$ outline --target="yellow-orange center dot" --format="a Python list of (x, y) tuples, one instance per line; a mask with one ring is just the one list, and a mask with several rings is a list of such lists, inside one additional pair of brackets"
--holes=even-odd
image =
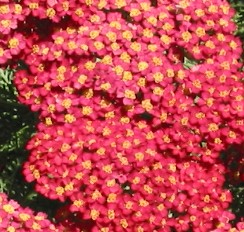
[(141, 13), (141, 11), (139, 9), (135, 8), (134, 8), (130, 10), (130, 17), (135, 17), (140, 15)]
[(192, 38), (192, 36), (190, 32), (186, 31), (182, 33), (182, 38), (185, 42), (189, 42)]
[(139, 71), (143, 71), (147, 69), (149, 65), (148, 64), (147, 62), (143, 61), (142, 61), (138, 63), (138, 67)]
[(52, 8), (48, 8), (46, 11), (46, 16), (51, 19), (56, 15), (56, 11)]
[(29, 3), (28, 6), (31, 10), (38, 9), (39, 5), (38, 3)]
[(73, 205), (79, 208), (83, 206), (84, 205), (84, 201), (80, 200), (75, 200), (73, 203)]
[(15, 48), (18, 47), (19, 43), (19, 40), (17, 38), (13, 38), (8, 41), (8, 46), (11, 50), (11, 48)]
[(100, 213), (98, 210), (92, 209), (90, 212), (91, 219), (95, 221), (98, 217), (99, 217)]

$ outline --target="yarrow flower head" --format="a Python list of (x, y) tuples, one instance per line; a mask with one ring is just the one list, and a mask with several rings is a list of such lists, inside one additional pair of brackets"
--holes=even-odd
[[(23, 0), (18, 3), (0, 3), (0, 20), (2, 36), (0, 42), (0, 64), (4, 66), (9, 65), (17, 69), (14, 81), (17, 88), (19, 101), (39, 113), (40, 122), (37, 128), (37, 132), (28, 143), (29, 157), (23, 168), (24, 176), (28, 182), (35, 182), (36, 191), (51, 199), (66, 202), (68, 215), (74, 213), (82, 221), (90, 221), (94, 231), (188, 231), (211, 231), (230, 228), (230, 221), (234, 218), (233, 214), (227, 211), (231, 198), (231, 193), (223, 188), (225, 169), (219, 162), (219, 153), (233, 144), (241, 147), (244, 130), (243, 116), (243, 75), (239, 70), (241, 66), (239, 59), (242, 52), (240, 40), (232, 34), (236, 27), (231, 19), (235, 13), (225, 0), (192, 0), (168, 1), (130, 0), (40, 1)], [(69, 228), (78, 228), (67, 219), (62, 222)], [(19, 61), (25, 64), (20, 66)]]
[(62, 227), (57, 226), (47, 219), (47, 215), (41, 212), (35, 213), (30, 209), (21, 207), (17, 202), (13, 200), (9, 200), (6, 195), (7, 194), (1, 193), (0, 196), (0, 219), (1, 223), (0, 228), (2, 231), (6, 231), (10, 232), (15, 231), (27, 232), (40, 231), (46, 231), (50, 232), (61, 231), (58, 229), (62, 229)]

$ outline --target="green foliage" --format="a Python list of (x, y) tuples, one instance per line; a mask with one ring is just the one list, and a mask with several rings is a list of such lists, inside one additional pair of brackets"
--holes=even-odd
[(189, 69), (190, 69), (196, 65), (198, 64), (198, 62), (194, 60), (190, 59), (189, 59), (186, 57), (184, 57), (184, 68)]
[(244, 2), (239, 0), (230, 0), (230, 2), (232, 6), (236, 11), (235, 17), (234, 18), (234, 22), (237, 24), (238, 28), (236, 32), (236, 35), (242, 38), (243, 40), (244, 38)]
[(35, 126), (37, 122), (37, 115), (33, 113), (25, 106), (18, 103), (16, 96), (17, 96), (17, 92), (12, 82), (14, 75), (14, 71), (9, 69), (4, 70), (0, 69), (0, 192), (4, 192), (8, 194), (9, 197), (18, 201), (23, 206), (28, 206), (37, 211), (43, 211), (49, 214), (50, 218), (53, 215), (57, 207), (60, 203), (46, 199), (35, 192), (32, 185), (25, 182), (22, 175), (22, 165), (29, 155), (25, 149), (26, 143), (35, 132)]

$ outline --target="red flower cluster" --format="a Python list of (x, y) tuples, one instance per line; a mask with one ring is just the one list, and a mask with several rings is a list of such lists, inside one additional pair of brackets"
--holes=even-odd
[(232, 144), (241, 144), (244, 130), (244, 107), (242, 77), (239, 59), (242, 51), (239, 39), (233, 36), (235, 26), (231, 19), (234, 13), (227, 2), (223, 0), (177, 0), (173, 1), (151, 0), (87, 0), (83, 1), (23, 0), (18, 3), (0, 4), (0, 20), (2, 37), (0, 43), (0, 64), (16, 66), (16, 60), (24, 63), (27, 68), (17, 71), (14, 80), (19, 93), (19, 100), (33, 110), (39, 112), (40, 122), (37, 133), (27, 145), (30, 155), (29, 160), (24, 165), (24, 171), (27, 181), (35, 181), (37, 191), (49, 198), (69, 202), (71, 212), (79, 212), (84, 219), (92, 219), (97, 223), (92, 230), (104, 232), (111, 231), (169, 231), (173, 228), (177, 231), (210, 231), (216, 229), (228, 232), (231, 228), (229, 221), (235, 217), (227, 210), (232, 195), (223, 188), (225, 170), (219, 162), (219, 152)]
[(20, 232), (25, 232), (46, 231), (46, 232), (63, 231), (61, 227), (56, 227), (53, 223), (48, 220), (46, 215), (44, 213), (40, 213), (34, 214), (34, 213), (31, 209), (27, 208), (22, 208), (16, 201), (12, 200), (8, 200), (6, 195), (2, 193), (0, 193), (0, 231), (13, 232), (17, 231)]

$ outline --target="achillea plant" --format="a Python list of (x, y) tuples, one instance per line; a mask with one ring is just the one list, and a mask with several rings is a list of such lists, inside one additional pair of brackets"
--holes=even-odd
[[(23, 165), (23, 174), (28, 182), (35, 182), (36, 191), (51, 199), (57, 199), (68, 204), (68, 213), (79, 215), (78, 219), (83, 222), (92, 220), (90, 231), (139, 231), (242, 231), (240, 222), (236, 230), (230, 225), (235, 215), (227, 210), (232, 199), (231, 193), (223, 187), (226, 171), (220, 160), (220, 152), (226, 149), (232, 144), (242, 145), (244, 128), (243, 119), (244, 113), (243, 88), (240, 57), (242, 52), (240, 40), (233, 35), (236, 27), (232, 20), (235, 12), (225, 0), (185, 0), (169, 1), (129, 0), (43, 1), (24, 0), (0, 4), (1, 24), (0, 62), (4, 68), (8, 65), (17, 70), (14, 81), (19, 93), (18, 98), (20, 102), (29, 106), (31, 110), (38, 112), (40, 121), (36, 135), (29, 141), (27, 148), (30, 152), (28, 161)], [(24, 62), (26, 69), (18, 68), (19, 61)]]
[(36, 214), (30, 209), (21, 207), (17, 202), (13, 200), (9, 200), (5, 194), (0, 192), (0, 231), (15, 232), (15, 231), (24, 232), (45, 231), (50, 232), (59, 231), (63, 231), (62, 227), (56, 227), (53, 223), (48, 220), (46, 215), (44, 213), (40, 213), (40, 212)]

